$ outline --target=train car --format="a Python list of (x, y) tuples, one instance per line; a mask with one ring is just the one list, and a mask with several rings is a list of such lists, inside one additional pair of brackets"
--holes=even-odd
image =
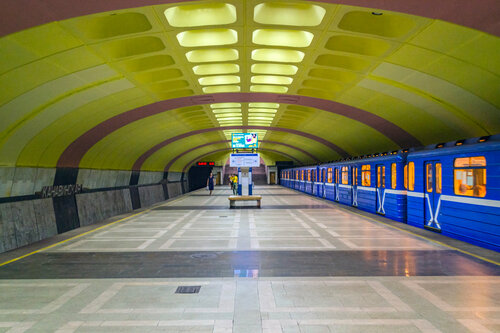
[(306, 167), (308, 168), (304, 168), (304, 192), (308, 194), (313, 194), (313, 180), (315, 176), (315, 167)]
[(317, 178), (315, 182), (315, 187), (316, 191), (315, 192), (315, 196), (323, 198), (324, 196), (324, 185), (326, 177), (326, 168), (319, 166), (315, 169), (317, 170), (316, 172)]
[(293, 188), (296, 190), (299, 190), (300, 188), (300, 171), (299, 169), (295, 169), (294, 171), (295, 173), (294, 184)]
[[(445, 235), (484, 247), (500, 251), (500, 135), (495, 135), (486, 141), (486, 138), (462, 141), (450, 144), (443, 144), (419, 151), (408, 153), (407, 175), (405, 181), (408, 188), (407, 196), (408, 204), (407, 222), (411, 225), (440, 232)], [(487, 142), (476, 143), (482, 140)]]
[(406, 161), (406, 153), (399, 153), (387, 154), (357, 161), (353, 164), (351, 170), (352, 188), (352, 205), (366, 211), (379, 214), (400, 222), (405, 222), (407, 213), (406, 192), (404, 188), (404, 169)]

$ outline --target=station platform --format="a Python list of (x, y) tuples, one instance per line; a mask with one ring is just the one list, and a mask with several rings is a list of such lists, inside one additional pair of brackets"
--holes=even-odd
[(498, 254), (485, 250), (483, 257), (450, 244), (442, 236), (426, 237), (380, 218), (354, 212), (342, 206), (278, 186), (256, 186), (254, 194), (262, 195), (262, 209), (255, 209), (250, 201), (230, 210), (227, 197), (232, 193), (228, 186), (216, 188), (211, 196), (202, 189), (138, 212), (107, 221), (90, 229), (82, 228), (44, 243), (1, 255), (0, 278), (0, 332), (174, 332), (240, 333), (406, 332), (500, 332), (500, 270)]

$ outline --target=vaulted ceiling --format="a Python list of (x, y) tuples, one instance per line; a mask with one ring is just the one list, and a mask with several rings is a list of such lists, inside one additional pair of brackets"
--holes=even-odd
[(3, 2), (0, 21), (0, 166), (67, 167), (163, 171), (183, 171), (199, 159), (225, 160), (230, 150), (229, 138), (232, 132), (258, 131), (261, 144), (261, 153), (267, 164), (279, 160), (290, 160), (303, 164), (498, 133), (500, 128), (500, 3), (496, 0), (420, 0), (266, 1), (258, 0), (196, 1), (122, 0), (17, 0)]

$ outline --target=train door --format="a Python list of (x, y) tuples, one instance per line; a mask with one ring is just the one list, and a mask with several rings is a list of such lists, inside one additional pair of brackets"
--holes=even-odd
[(326, 172), (327, 172), (326, 168), (323, 168), (322, 171), (322, 192), (321, 196), (324, 198), (326, 198), (326, 181), (327, 177)]
[(356, 207), (358, 206), (357, 199), (357, 195), (358, 177), (358, 167), (353, 167), (352, 170), (352, 206)]
[(434, 230), (441, 231), (441, 227), (438, 221), (438, 215), (440, 203), (440, 198), (442, 191), (442, 164), (438, 161), (426, 161), (425, 164), (424, 190), (425, 188), (424, 213), (425, 218), (424, 221), (424, 226)]
[(335, 168), (335, 179), (334, 186), (335, 192), (334, 197), (337, 202), (339, 201), (339, 168)]
[(385, 165), (376, 165), (377, 178), (376, 185), (376, 210), (378, 214), (386, 215), (385, 214), (384, 206), (385, 196)]
[(316, 195), (317, 190), (316, 187), (316, 169), (313, 169), (311, 172), (311, 178), (312, 194), (315, 195)]

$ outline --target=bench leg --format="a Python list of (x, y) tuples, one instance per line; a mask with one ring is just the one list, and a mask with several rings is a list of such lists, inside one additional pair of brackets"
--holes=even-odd
[(261, 208), (261, 200), (257, 200), (257, 207), (260, 208)]
[(234, 208), (235, 206), (235, 201), (230, 201), (230, 208)]

